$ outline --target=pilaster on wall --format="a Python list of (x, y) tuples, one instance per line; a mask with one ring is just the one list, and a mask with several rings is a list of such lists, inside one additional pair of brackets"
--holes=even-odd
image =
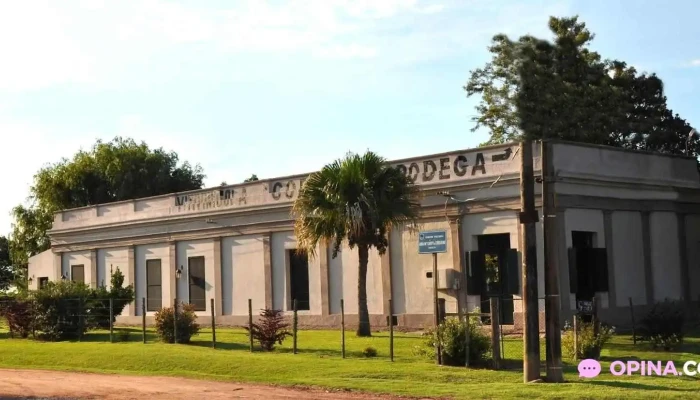
[(644, 270), (646, 294), (646, 304), (650, 305), (654, 304), (654, 288), (651, 252), (651, 241), (650, 218), (650, 212), (646, 211), (642, 213), (642, 233), (644, 257)]
[(688, 258), (688, 248), (686, 224), (686, 214), (682, 213), (677, 213), (678, 241), (679, 245), (680, 265), (680, 275), (681, 281), (682, 297), (687, 303), (691, 303), (692, 301), (690, 289), (690, 274)]
[(380, 261), (382, 281), (382, 309), (384, 315), (388, 316), (392, 313), (389, 307), (389, 301), (392, 295), (392, 285), (391, 262), (391, 251), (390, 247), (391, 239), (391, 231), (389, 228), (386, 234), (389, 239), (385, 253), (381, 255)]
[(54, 253), (53, 256), (53, 261), (54, 277), (51, 279), (54, 281), (59, 281), (61, 280), (62, 272), (62, 253)]
[(608, 280), (608, 308), (612, 308), (617, 307), (617, 300), (615, 276), (614, 253), (613, 228), (612, 219), (612, 211), (605, 210), (604, 213), (604, 224), (605, 246), (607, 250)]
[(90, 253), (90, 277), (89, 284), (91, 288), (97, 288), (97, 249), (93, 249)]
[[(221, 267), (222, 263), (221, 248), (221, 238), (214, 238), (213, 243), (214, 247), (213, 251), (214, 255), (214, 275), (213, 279), (214, 293), (214, 310), (215, 316), (221, 316), (223, 304), (222, 303), (222, 288)], [(207, 307), (210, 307), (210, 304), (207, 304)]]
[(450, 246), (452, 250), (453, 262), (453, 268), (459, 273), (460, 279), (460, 286), (455, 295), (457, 302), (457, 313), (461, 316), (464, 308), (466, 308), (466, 283), (464, 271), (464, 253), (462, 243), (462, 229), (461, 218), (459, 217), (449, 219), (450, 229), (450, 235), (451, 241)]
[[(132, 285), (136, 289), (135, 268), (135, 246), (129, 246), (127, 250), (127, 270), (125, 276), (125, 286)], [(136, 299), (134, 302), (126, 306), (124, 311), (124, 315), (129, 316), (137, 316), (138, 314), (137, 310), (140, 305), (140, 299)]]
[(328, 253), (328, 245), (326, 240), (319, 242), (318, 257), (319, 257), (320, 275), (321, 309), (321, 315), (325, 316), (330, 314), (329, 287), (329, 274), (328, 270), (329, 266)]
[(271, 244), (271, 233), (267, 233), (263, 235), (263, 245), (264, 267), (265, 293), (265, 308), (273, 308), (273, 286), (272, 281)]
[(167, 268), (167, 272), (163, 274), (169, 283), (169, 287), (163, 292), (163, 306), (171, 307), (177, 295), (177, 284), (176, 271), (179, 267), (177, 257), (177, 242), (169, 242), (168, 265), (164, 267)]

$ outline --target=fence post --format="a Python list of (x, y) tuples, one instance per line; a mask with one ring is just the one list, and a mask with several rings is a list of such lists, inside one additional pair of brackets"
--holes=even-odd
[(630, 296), (628, 299), (629, 303), (631, 318), (632, 326), (633, 344), (636, 345), (636, 326), (635, 321), (633, 304), (632, 299)]
[(142, 336), (143, 342), (145, 345), (146, 341), (146, 301), (145, 297), (143, 298), (142, 299)]
[(388, 299), (389, 305), (389, 323), (390, 345), (390, 359), (393, 363), (394, 359), (394, 332), (393, 315), (394, 317), (392, 299)]
[(594, 296), (592, 300), (592, 311), (593, 315), (592, 317), (593, 329), (593, 333), (594, 337), (598, 337), (599, 329), (598, 308), (596, 297)]
[(212, 336), (212, 345), (215, 350), (216, 348), (216, 337), (215, 316), (215, 308), (214, 310), (215, 304), (213, 297), (210, 301), (211, 316)]
[(249, 319), (248, 323), (249, 327), (249, 337), (250, 351), (252, 354), (253, 350), (253, 327), (252, 306), (252, 299), (248, 299), (248, 313)]
[(470, 318), (468, 306), (467, 302), (467, 307), (464, 314), (465, 318), (465, 367), (469, 367), (470, 361), (470, 341), (471, 337), (470, 324)]
[(84, 319), (84, 311), (83, 300), (81, 297), (78, 301), (79, 322), (79, 341), (82, 341), (83, 337), (84, 327), (85, 322)]
[(573, 319), (573, 330), (574, 350), (574, 360), (578, 360), (578, 318), (577, 314), (574, 314)]
[(177, 344), (178, 342), (178, 332), (177, 328), (178, 322), (177, 316), (178, 308), (178, 301), (176, 297), (174, 300), (173, 312), (174, 332), (174, 343)]
[(345, 329), (344, 308), (344, 300), (340, 298), (341, 318), (341, 350), (342, 358), (344, 359), (346, 355), (345, 350)]
[(109, 300), (109, 321), (110, 339), (110, 343), (113, 343), (113, 300), (111, 297)]
[(298, 318), (297, 314), (298, 308), (297, 303), (297, 299), (294, 299), (293, 304), (293, 354), (297, 354), (297, 344), (298, 324)]
[(493, 363), (494, 369), (500, 369), (500, 360), (501, 356), (500, 347), (500, 323), (499, 302), (497, 297), (490, 297), (490, 305), (491, 333), (492, 353)]

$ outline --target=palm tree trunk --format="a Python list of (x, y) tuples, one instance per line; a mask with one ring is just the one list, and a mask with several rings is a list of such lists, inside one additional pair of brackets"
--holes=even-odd
[(360, 244), (358, 247), (359, 260), (358, 279), (358, 311), (359, 323), (357, 331), (357, 336), (363, 337), (367, 337), (371, 336), (370, 322), (367, 301), (367, 292), (366, 287), (369, 250), (368, 246), (364, 244)]

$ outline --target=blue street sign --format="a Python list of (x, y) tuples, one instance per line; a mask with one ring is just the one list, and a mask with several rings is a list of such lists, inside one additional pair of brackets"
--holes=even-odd
[(442, 230), (437, 230), (433, 231), (429, 231), (419, 232), (419, 239), (418, 244), (419, 250), (419, 254), (444, 253), (447, 251), (447, 238), (446, 231)]

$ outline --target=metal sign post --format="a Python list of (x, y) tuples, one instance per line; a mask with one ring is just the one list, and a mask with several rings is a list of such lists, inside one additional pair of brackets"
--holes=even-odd
[[(439, 321), (439, 316), (437, 263), (437, 253), (445, 253), (447, 250), (447, 235), (445, 230), (436, 230), (434, 231), (429, 231), (419, 232), (419, 240), (418, 245), (419, 254), (432, 254), (433, 262), (432, 277), (433, 281), (434, 319), (434, 326), (437, 332)], [(441, 351), (439, 342), (436, 339), (436, 363), (441, 366)]]

